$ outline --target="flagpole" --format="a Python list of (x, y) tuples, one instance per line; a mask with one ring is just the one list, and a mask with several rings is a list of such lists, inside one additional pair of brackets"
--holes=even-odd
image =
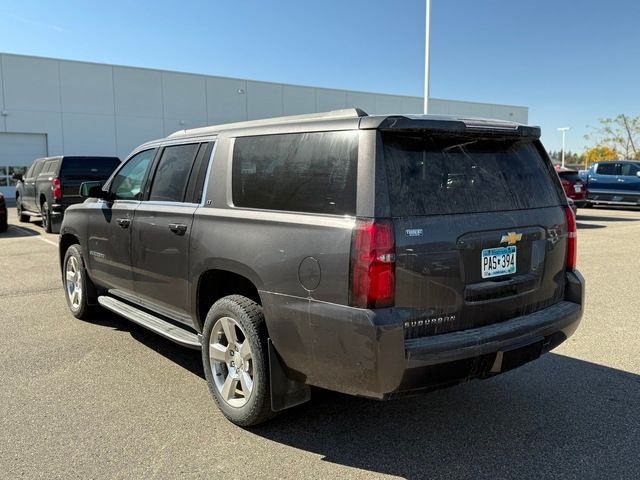
[(430, 62), (429, 53), (430, 55), (430, 18), (431, 2), (430, 0), (426, 0), (425, 32), (425, 63), (424, 86), (424, 104), (423, 113), (428, 114), (429, 90), (429, 84)]

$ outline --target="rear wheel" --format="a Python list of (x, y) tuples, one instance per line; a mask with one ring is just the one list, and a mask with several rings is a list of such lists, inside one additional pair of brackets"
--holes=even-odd
[(49, 209), (48, 202), (44, 201), (41, 206), (42, 222), (42, 226), (45, 230), (48, 233), (52, 233), (51, 218), (50, 210)]
[(95, 289), (91, 281), (87, 275), (81, 253), (81, 248), (79, 244), (73, 244), (66, 251), (63, 263), (63, 283), (65, 290), (65, 296), (69, 308), (75, 317), (81, 319), (87, 319), (96, 311), (95, 300), (92, 295)]
[(254, 426), (271, 418), (275, 415), (271, 408), (266, 327), (261, 306), (248, 298), (238, 295), (231, 295), (218, 300), (211, 308), (206, 318), (203, 331), (202, 348), (203, 366), (210, 390), (217, 405), (225, 416), (232, 422), (240, 426)]
[(16, 208), (18, 217), (20, 222), (22, 223), (26, 223), (30, 221), (30, 217), (29, 216), (24, 214), (22, 206), (20, 197), (18, 196), (17, 195), (16, 202)]

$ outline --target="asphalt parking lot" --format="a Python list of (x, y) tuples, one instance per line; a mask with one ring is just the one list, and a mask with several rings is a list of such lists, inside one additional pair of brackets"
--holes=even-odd
[(0, 235), (0, 478), (386, 478), (640, 478), (640, 233), (640, 210), (588, 209), (579, 211), (579, 267), (587, 280), (586, 314), (576, 334), (552, 353), (517, 370), (486, 381), (477, 381), (417, 397), (381, 403), (315, 390), (312, 402), (283, 413), (269, 424), (246, 431), (227, 422), (213, 405), (204, 378), (198, 352), (179, 347), (108, 312), (91, 322), (78, 321), (68, 313), (61, 286), (55, 235), (46, 235), (37, 223), (18, 224), (12, 207), (9, 231)]

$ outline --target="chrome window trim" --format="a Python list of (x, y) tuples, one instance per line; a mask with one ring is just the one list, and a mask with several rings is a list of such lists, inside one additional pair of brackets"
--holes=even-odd
[[(208, 187), (209, 176), (218, 143), (216, 135), (212, 137), (205, 137), (182, 139), (176, 140), (169, 142), (160, 142), (154, 146), (147, 145), (145, 149), (140, 149), (140, 151), (148, 150), (152, 148), (159, 149), (169, 146), (183, 145), (187, 145), (196, 143), (200, 144), (214, 142), (213, 149), (208, 161), (209, 162), (203, 188), (203, 199), (200, 204), (191, 202), (168, 201), (150, 200), (141, 200), (139, 204), (144, 205), (173, 206), (195, 208), (204, 206), (205, 200), (205, 194)], [(137, 153), (132, 153), (125, 162)]]
[(213, 141), (214, 143), (211, 155), (210, 156), (205, 176), (205, 181), (203, 185), (202, 196), (201, 203), (197, 206), (204, 207), (206, 202), (207, 192), (208, 192), (210, 176), (213, 164), (213, 160), (215, 157), (219, 142), (218, 137), (214, 137)]
[(168, 206), (189, 207), (193, 208), (199, 206), (199, 204), (187, 202), (165, 201), (154, 200), (152, 201), (140, 201), (140, 205), (147, 205)]

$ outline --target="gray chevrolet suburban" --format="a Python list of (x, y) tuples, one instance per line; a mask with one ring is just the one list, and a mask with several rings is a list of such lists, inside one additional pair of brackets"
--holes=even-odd
[(60, 247), (62, 279), (69, 308), (76, 317), (89, 319), (99, 305), (182, 345), (201, 350), (204, 370), (213, 398), (225, 416), (238, 425), (252, 426), (310, 398), (310, 385), (376, 399), (448, 386), (474, 378), (486, 378), (522, 365), (559, 345), (576, 330), (584, 309), (584, 280), (576, 268), (576, 223), (557, 176), (539, 138), (539, 128), (498, 121), (419, 115), (369, 116), (357, 109), (238, 123), (182, 131), (138, 147), (105, 184), (87, 182), (80, 187), (85, 202), (68, 208), (62, 225)]

